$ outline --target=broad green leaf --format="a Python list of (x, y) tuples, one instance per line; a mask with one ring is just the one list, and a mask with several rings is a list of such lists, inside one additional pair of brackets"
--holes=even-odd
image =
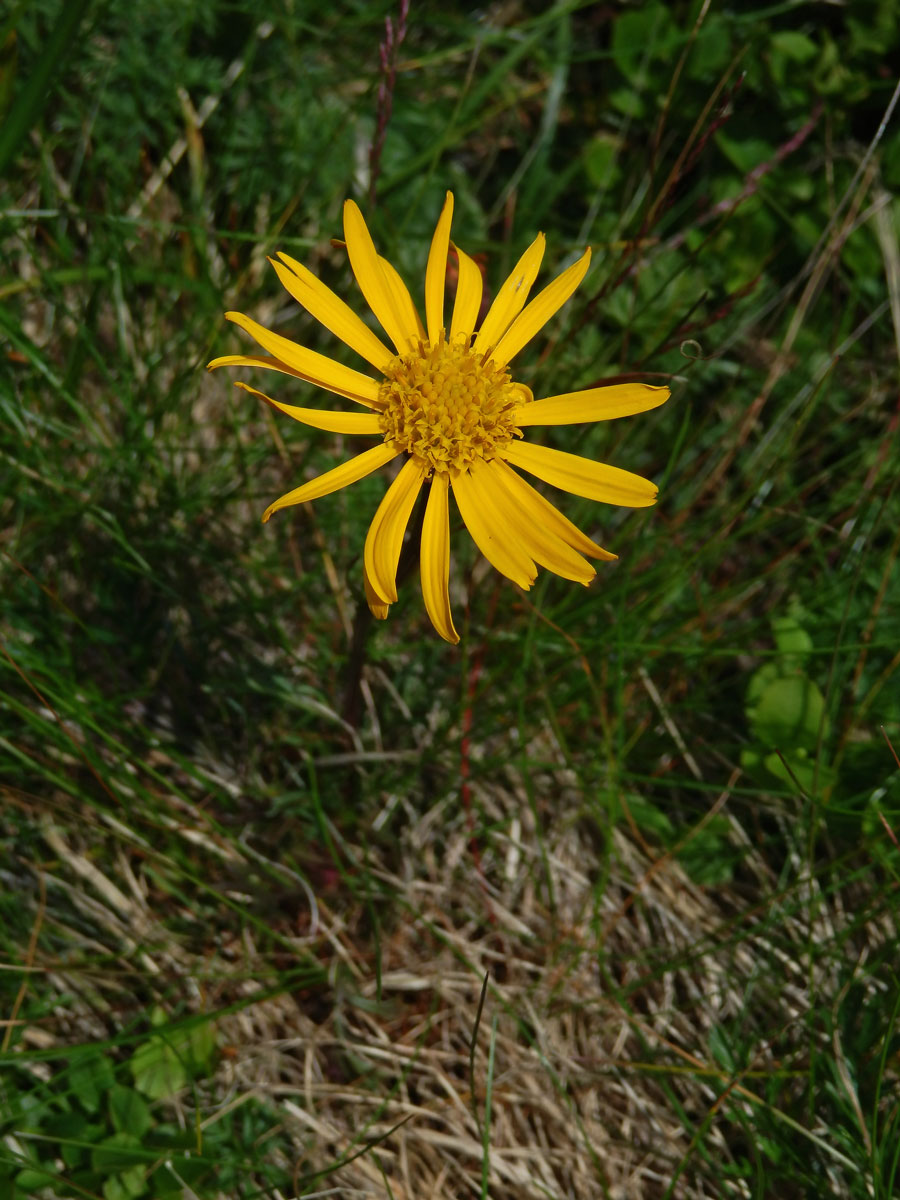
[(167, 1098), (175, 1094), (186, 1083), (187, 1073), (178, 1055), (171, 1045), (161, 1038), (153, 1037), (137, 1049), (129, 1064), (136, 1086), (143, 1094), (151, 1099)]
[(798, 747), (813, 748), (819, 737), (825, 710), (824, 699), (817, 685), (801, 674), (776, 678), (762, 691), (749, 714), (754, 736), (766, 746), (783, 750)]
[(114, 1127), (118, 1132), (127, 1132), (139, 1138), (151, 1127), (153, 1123), (149, 1108), (140, 1094), (136, 1090), (117, 1084), (110, 1090), (109, 1097), (110, 1116)]
[[(158, 1099), (170, 1096), (183, 1087), (190, 1075), (201, 1075), (208, 1072), (214, 1060), (217, 1046), (214, 1022), (207, 1020), (198, 1020), (189, 1025), (152, 1037), (137, 1049), (131, 1060), (130, 1067), (137, 1088), (148, 1098)], [(151, 1016), (151, 1021), (158, 1029), (168, 1019), (163, 1009), (157, 1008)]]
[(105, 1054), (95, 1051), (87, 1051), (72, 1059), (68, 1071), (68, 1076), (71, 1088), (81, 1107), (90, 1114), (96, 1113), (100, 1107), (102, 1097), (113, 1085), (115, 1081), (113, 1065)]
[(147, 1166), (137, 1164), (131, 1168), (105, 1181), (103, 1185), (103, 1193), (105, 1200), (135, 1200), (146, 1191)]

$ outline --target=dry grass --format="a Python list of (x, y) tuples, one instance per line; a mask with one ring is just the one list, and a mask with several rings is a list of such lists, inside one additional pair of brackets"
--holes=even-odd
[[(100, 1038), (134, 1014), (133, 994), (146, 994), (149, 980), (217, 1019), (219, 1044), (226, 1048), (202, 1111), (205, 1128), (254, 1098), (268, 1102), (280, 1117), (275, 1157), (294, 1170), (298, 1194), (412, 1198), (610, 1196), (622, 1200), (752, 1194), (745, 1180), (751, 1110), (768, 1107), (777, 1120), (791, 1122), (791, 1074), (825, 1035), (806, 1024), (817, 995), (839, 995), (847, 959), (864, 958), (897, 937), (889, 918), (868, 922), (843, 940), (842, 957), (810, 955), (811, 946), (836, 945), (835, 926), (848, 927), (848, 916), (808, 878), (799, 855), (777, 879), (734, 819), (731, 834), (746, 852), (736, 886), (706, 890), (693, 884), (675, 858), (657, 855), (634, 833), (616, 827), (604, 848), (582, 813), (583, 799), (564, 767), (537, 779), (541, 796), (554, 797), (552, 821), (540, 830), (511, 767), (504, 787), (472, 785), (475, 806), (494, 833), (473, 858), (469, 823), (453, 795), (410, 817), (391, 855), (341, 844), (347, 870), (362, 886), (348, 890), (324, 874), (317, 889), (273, 863), (270, 877), (286, 880), (277, 920), (278, 947), (246, 920), (225, 920), (213, 936), (201, 936), (197, 910), (161, 896), (148, 840), (117, 820), (85, 839), (45, 820), (41, 836), (55, 858), (41, 867), (48, 900), (43, 919), (76, 955), (105, 960), (101, 967), (37, 961), (61, 998), (51, 1016), (23, 1030), (23, 1045), (46, 1051)], [(171, 801), (169, 833), (189, 844), (206, 880), (244, 916), (260, 901), (250, 880), (264, 860), (244, 842), (222, 836), (202, 808)], [(327, 974), (327, 987), (278, 989), (277, 976), (312, 955)], [(852, 1165), (814, 1124), (796, 1135), (810, 1140), (833, 1166), (834, 1195), (847, 1195), (840, 1179)], [(728, 1064), (724, 1029), (744, 1029), (747, 1060)], [(174, 1101), (181, 1125), (192, 1126), (192, 1094)], [(378, 906), (380, 963), (373, 961), (372, 896)], [(117, 863), (116, 873), (101, 873), (93, 860)], [(171, 930), (193, 925), (180, 943)], [(482, 1138), (489, 1092), (490, 1128)]]

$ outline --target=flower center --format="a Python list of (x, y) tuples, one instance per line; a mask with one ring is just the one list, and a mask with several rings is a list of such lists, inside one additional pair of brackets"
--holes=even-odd
[(423, 341), (419, 352), (395, 357), (387, 367), (378, 398), (385, 443), (425, 460), (434, 470), (446, 472), (452, 467), (463, 470), (479, 459), (491, 460), (514, 436), (522, 436), (513, 419), (515, 411), (532, 398), (526, 386), (511, 382), (507, 368), (483, 362), (481, 355), (474, 355), (466, 344), (447, 344), (442, 336), (436, 346)]

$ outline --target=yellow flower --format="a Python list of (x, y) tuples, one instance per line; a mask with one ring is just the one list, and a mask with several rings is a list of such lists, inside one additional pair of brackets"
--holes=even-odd
[(397, 598), (396, 574), (405, 531), (422, 484), (431, 480), (421, 532), (421, 579), (425, 607), (438, 633), (449, 642), (458, 643), (449, 602), (449, 492), (451, 487), (463, 520), (480, 551), (503, 574), (526, 590), (535, 581), (538, 564), (587, 586), (596, 574), (584, 555), (611, 561), (616, 557), (588, 538), (519, 474), (515, 467), (573, 494), (630, 508), (653, 505), (658, 491), (653, 483), (633, 473), (519, 439), (526, 427), (599, 421), (650, 410), (667, 400), (670, 389), (632, 382), (534, 399), (529, 388), (510, 379), (508, 363), (556, 313), (581, 283), (590, 262), (590, 249), (526, 304), (544, 253), (545, 237), (539, 234), (501, 288), (476, 332), (482, 301), (482, 276), (475, 262), (453, 244), (458, 263), (458, 287), (448, 330), (444, 320), (444, 291), (454, 197), (449, 191), (431, 243), (425, 274), (425, 327), (404, 283), (390, 263), (378, 255), (358, 206), (351, 199), (344, 204), (344, 234), (351, 267), (363, 294), (394, 348), (389, 347), (337, 295), (286, 253), (270, 260), (285, 288), (306, 310), (372, 366), (378, 376), (361, 373), (272, 332), (242, 314), (230, 311), (225, 317), (247, 331), (271, 356), (225, 356), (208, 365), (261, 367), (297, 377), (353, 401), (368, 411), (321, 411), (284, 404), (242, 383), (237, 384), (298, 421), (326, 431), (380, 437), (379, 444), (280, 497), (265, 510), (263, 522), (279, 509), (321, 497), (352, 483), (402, 455), (405, 461), (376, 511), (365, 542), (363, 561), (366, 596), (373, 615), (383, 619)]

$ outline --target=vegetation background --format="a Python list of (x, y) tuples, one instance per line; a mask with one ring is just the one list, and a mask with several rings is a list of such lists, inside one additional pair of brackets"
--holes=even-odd
[[(0, 1196), (160, 1200), (314, 1197), (894, 1197), (900, 1189), (900, 1049), (897, 951), (900, 808), (898, 389), (900, 129), (894, 65), (900, 36), (893, 0), (750, 2), (456, 4), (221, 0), (19, 0), (0, 15), (0, 381), (2, 472), (0, 719)], [(280, 248), (302, 260), (363, 311), (336, 237), (344, 197), (359, 199), (378, 243), (420, 297), (428, 242), (447, 187), (456, 193), (455, 239), (479, 258), (493, 289), (540, 228), (548, 235), (548, 273), (590, 243), (595, 259), (586, 283), (517, 371), (541, 395), (631, 373), (673, 387), (664, 409), (602, 426), (548, 431), (553, 442), (657, 479), (658, 507), (634, 513), (566, 498), (565, 512), (620, 555), (588, 591), (546, 574), (527, 596), (485, 566), (460, 530), (453, 537), (452, 584), (463, 643), (452, 649), (430, 629), (414, 578), (367, 646), (361, 719), (344, 719), (350, 631), (362, 589), (360, 552), (383, 476), (259, 526), (266, 502), (346, 455), (340, 439), (279, 419), (203, 364), (244, 344), (221, 314), (234, 307), (327, 354), (343, 353), (282, 291), (264, 256)], [(283, 379), (278, 396), (328, 401)]]

